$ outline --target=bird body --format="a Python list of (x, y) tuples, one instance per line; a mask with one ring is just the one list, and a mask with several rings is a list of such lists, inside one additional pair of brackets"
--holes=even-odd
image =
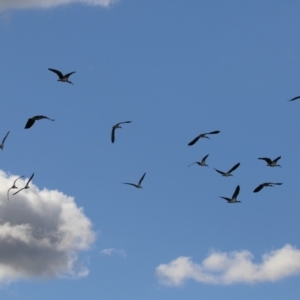
[(216, 169), (215, 170), (223, 176), (225, 177), (234, 176), (230, 173), (232, 172), (239, 167), (240, 163), (238, 163), (232, 167), (228, 172), (224, 172)]
[(122, 183), (124, 184), (131, 185), (137, 188), (142, 188), (141, 184), (146, 174), (145, 172), (139, 181), (138, 184), (128, 183)]
[(267, 166), (274, 167), (281, 167), (281, 165), (277, 164), (277, 161), (282, 157), (280, 156), (276, 158), (277, 159), (272, 160), (269, 158), (264, 157), (260, 158), (257, 159), (263, 160), (267, 162)]
[(217, 134), (221, 131), (214, 131), (207, 133), (203, 133), (199, 135), (191, 141), (188, 145), (188, 146), (192, 146), (193, 145), (201, 138), (206, 138), (211, 139), (207, 136), (205, 135), (213, 134)]
[(24, 128), (24, 129), (28, 129), (28, 128), (32, 127), (32, 126), (35, 122), (36, 120), (47, 119), (51, 121), (54, 121), (54, 119), (51, 119), (47, 117), (42, 115), (37, 115), (39, 116), (35, 116), (31, 118), (29, 118)]
[(208, 154), (204, 157), (203, 158), (200, 162), (195, 162), (189, 165), (188, 167), (189, 167), (194, 164), (198, 164), (200, 166), (208, 166), (206, 163), (206, 158), (210, 155)]
[(120, 122), (116, 124), (112, 127), (111, 136), (111, 142), (114, 143), (115, 139), (115, 130), (119, 128), (123, 129), (122, 128), (120, 125), (121, 124), (127, 123), (131, 123), (133, 121), (126, 121), (124, 122)]
[(241, 201), (237, 200), (237, 197), (240, 191), (240, 186), (238, 185), (235, 190), (233, 194), (232, 198), (224, 197), (220, 196), (220, 198), (224, 199), (229, 203), (241, 203)]
[(263, 187), (274, 187), (274, 185), (282, 185), (282, 183), (275, 183), (267, 182), (262, 184), (261, 184), (257, 187), (255, 188), (253, 192), (255, 193), (260, 191)]
[(69, 84), (74, 84), (70, 81), (69, 80), (69, 76), (73, 74), (73, 73), (77, 73), (75, 71), (64, 75), (58, 70), (50, 68), (47, 69), (57, 74), (59, 78), (57, 81), (66, 82), (71, 83)]
[(1, 144), (0, 145), (0, 149), (2, 149), (3, 151), (5, 141), (7, 137), (10, 132), (9, 130), (3, 139)]
[(15, 195), (24, 189), (28, 189), (29, 188), (29, 184), (32, 179), (34, 175), (34, 172), (28, 180), (24, 187), (20, 189), (12, 195)]

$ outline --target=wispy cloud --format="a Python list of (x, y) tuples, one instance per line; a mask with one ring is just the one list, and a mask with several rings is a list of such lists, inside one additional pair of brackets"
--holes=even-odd
[[(7, 200), (7, 191), (12, 185), (17, 176), (9, 176), (0, 170), (0, 283), (13, 281), (24, 278), (79, 277), (85, 276), (89, 273), (87, 267), (78, 260), (78, 253), (82, 250), (88, 249), (95, 239), (95, 234), (92, 230), (92, 225), (90, 221), (84, 214), (83, 209), (76, 206), (74, 199), (55, 190), (39, 190), (31, 181), (30, 189), (24, 190)], [(18, 188), (24, 186), (28, 179), (19, 179), (17, 183)]]
[(96, 6), (108, 7), (117, 2), (119, 1), (117, 0), (1, 0), (0, 3), (0, 12), (1, 10), (10, 9), (16, 9), (37, 8), (48, 8), (69, 4), (75, 4), (79, 3), (84, 4)]
[(109, 256), (113, 254), (117, 254), (117, 255), (125, 257), (127, 256), (125, 251), (123, 250), (112, 248), (107, 248), (109, 249), (104, 249), (101, 251), (100, 252), (102, 255)]
[(287, 244), (283, 248), (267, 253), (263, 255), (261, 263), (254, 263), (252, 254), (247, 250), (228, 252), (230, 253), (212, 251), (204, 261), (200, 264), (194, 263), (190, 257), (179, 257), (168, 264), (161, 264), (156, 269), (156, 273), (162, 283), (168, 285), (179, 286), (183, 284), (186, 280), (191, 279), (201, 283), (212, 284), (220, 284), (227, 285), (239, 283), (245, 283), (250, 284), (262, 282), (274, 282), (290, 276), (296, 275), (300, 273), (300, 250), (292, 246)]

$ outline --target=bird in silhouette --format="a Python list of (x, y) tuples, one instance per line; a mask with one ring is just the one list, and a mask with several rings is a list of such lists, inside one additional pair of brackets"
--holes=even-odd
[(115, 139), (115, 130), (119, 128), (123, 129), (122, 128), (120, 125), (121, 124), (127, 123), (131, 123), (133, 121), (126, 121), (124, 122), (120, 122), (116, 124), (112, 127), (111, 136), (111, 142), (114, 143)]
[(9, 130), (3, 139), (1, 145), (0, 143), (0, 147), (3, 151), (4, 145), (4, 143), (7, 137), (10, 132)]
[(15, 195), (24, 189), (28, 189), (30, 187), (28, 186), (34, 175), (34, 173), (33, 173), (23, 188), (19, 189), (18, 191), (13, 194), (14, 195)]
[(229, 198), (220, 196), (220, 198), (226, 199), (225, 200), (229, 203), (241, 203), (241, 201), (237, 200), (237, 197), (240, 191), (240, 186), (238, 185), (235, 190), (232, 197), (233, 198)]
[(29, 118), (24, 128), (24, 129), (28, 129), (28, 128), (32, 127), (32, 126), (35, 122), (36, 120), (47, 119), (51, 121), (54, 121), (54, 119), (51, 119), (47, 117), (42, 115), (37, 115), (39, 116), (35, 116), (31, 118)]
[(19, 188), (15, 185), (17, 180), (24, 177), (25, 176), (21, 176), (19, 177), (16, 179), (15, 179), (13, 184), (12, 187), (9, 188), (7, 192), (7, 198), (9, 201), (9, 192), (11, 189), (15, 189)]
[(228, 172), (223, 172), (214, 168), (218, 173), (223, 174), (221, 175), (225, 177), (234, 176), (230, 173), (232, 172), (239, 167), (240, 163), (238, 163), (232, 167)]
[(128, 183), (122, 183), (124, 184), (131, 185), (137, 188), (142, 188), (141, 184), (146, 174), (145, 172), (139, 181), (138, 184)]
[(253, 192), (255, 193), (260, 191), (263, 187), (274, 187), (274, 185), (282, 185), (282, 183), (275, 183), (267, 182), (262, 184), (261, 184), (257, 187), (255, 188)]
[(296, 100), (300, 98), (300, 96), (297, 96), (293, 98), (287, 101), (292, 101)]
[(189, 165), (188, 167), (189, 167), (194, 164), (198, 164), (200, 166), (208, 166), (206, 163), (206, 159), (209, 155), (208, 153), (207, 155), (203, 157), (203, 159), (199, 162), (195, 162)]
[(192, 146), (193, 145), (201, 138), (206, 138), (211, 139), (207, 136), (205, 135), (216, 134), (217, 134), (221, 131), (214, 131), (207, 133), (203, 133), (199, 135), (191, 141), (188, 145), (188, 146)]
[(267, 162), (267, 166), (274, 167), (281, 167), (281, 165), (277, 164), (277, 161), (282, 157), (280, 156), (276, 158), (277, 159), (272, 160), (269, 158), (264, 158), (266, 157), (260, 158), (257, 159), (263, 160)]
[(74, 84), (70, 81), (69, 80), (69, 76), (73, 74), (74, 73), (76, 72), (72, 72), (64, 75), (58, 70), (50, 68), (47, 69), (57, 74), (59, 78), (57, 81), (66, 82), (67, 82), (71, 84)]

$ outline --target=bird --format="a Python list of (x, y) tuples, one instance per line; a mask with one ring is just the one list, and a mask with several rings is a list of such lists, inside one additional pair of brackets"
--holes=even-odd
[(232, 172), (239, 167), (240, 163), (238, 163), (232, 167), (228, 172), (223, 172), (214, 168), (218, 173), (223, 174), (221, 175), (225, 177), (234, 176), (230, 173)]
[(272, 160), (269, 158), (261, 157), (263, 158), (259, 158), (257, 159), (264, 160), (267, 162), (267, 166), (274, 167), (281, 167), (281, 165), (277, 164), (277, 161), (282, 157), (280, 156), (276, 158), (277, 159)]
[(274, 185), (282, 185), (282, 183), (275, 183), (267, 182), (262, 184), (261, 184), (257, 187), (255, 188), (253, 192), (255, 193), (260, 191), (263, 187), (274, 187)]
[(30, 187), (28, 186), (34, 175), (34, 173), (33, 173), (23, 188), (19, 189), (18, 191), (13, 194), (14, 195), (15, 195), (20, 192), (20, 191), (24, 189), (28, 189)]
[(18, 178), (14, 180), (13, 186), (8, 189), (7, 194), (7, 198), (9, 201), (9, 192), (11, 189), (15, 189), (19, 188), (15, 185), (17, 180), (24, 177), (25, 176), (22, 176), (18, 177)]
[(127, 123), (131, 123), (133, 121), (126, 121), (124, 122), (120, 122), (116, 124), (112, 127), (111, 136), (111, 142), (114, 143), (115, 139), (115, 130), (119, 128), (123, 129), (122, 128), (120, 125), (121, 124)]
[(293, 98), (287, 101), (292, 101), (296, 100), (300, 98), (300, 96), (297, 96)]
[(229, 203), (240, 203), (242, 202), (236, 199), (238, 195), (240, 190), (240, 186), (238, 185), (235, 190), (232, 196), (232, 198), (229, 198), (220, 196), (220, 198), (226, 199), (225, 200)]
[(188, 146), (192, 146), (193, 145), (201, 138), (206, 138), (211, 139), (207, 136), (205, 135), (212, 134), (217, 134), (221, 131), (214, 131), (207, 133), (203, 133), (199, 135), (191, 141), (188, 145)]
[(122, 183), (124, 184), (131, 185), (137, 188), (142, 188), (141, 184), (146, 174), (145, 172), (139, 181), (138, 184), (128, 183)]
[(43, 119), (47, 119), (51, 121), (54, 121), (54, 119), (51, 119), (45, 116), (41, 115), (38, 115), (33, 117), (28, 119), (26, 124), (24, 128), (24, 129), (28, 129), (28, 128), (32, 127), (32, 126), (35, 122), (37, 120)]
[(208, 154), (204, 157), (203, 158), (200, 162), (195, 162), (189, 165), (188, 167), (189, 167), (194, 164), (198, 164), (200, 166), (208, 166), (206, 163), (206, 158), (210, 155)]
[(4, 145), (4, 143), (7, 137), (10, 132), (9, 130), (3, 139), (1, 145), (0, 143), (0, 147), (3, 151)]
[(58, 70), (50, 68), (47, 69), (57, 74), (59, 78), (57, 81), (66, 82), (71, 83), (69, 84), (74, 84), (70, 81), (69, 80), (69, 76), (73, 74), (73, 73), (77, 73), (75, 71), (64, 75)]

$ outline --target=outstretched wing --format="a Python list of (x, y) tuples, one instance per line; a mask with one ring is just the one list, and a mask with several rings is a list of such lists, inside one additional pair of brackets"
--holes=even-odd
[(75, 73), (76, 73), (76, 71), (72, 71), (74, 72), (71, 72), (63, 76), (64, 77), (68, 78), (69, 76)]
[(276, 162), (282, 157), (280, 156), (275, 159), (274, 158), (274, 162)]
[(135, 187), (139, 187), (135, 184), (131, 183), (122, 183), (124, 184), (131, 185)]
[(8, 132), (5, 136), (2, 141), (2, 146), (3, 146), (5, 141), (7, 137), (10, 132), (9, 130)]
[(204, 158), (203, 156), (202, 162), (205, 162), (207, 157), (210, 155), (208, 153)]
[(261, 184), (253, 190), (254, 193), (259, 192), (264, 186), (264, 184)]
[(60, 79), (62, 79), (63, 78), (63, 74), (58, 70), (50, 68), (47, 69), (57, 74)]
[(200, 138), (202, 134), (199, 135), (191, 141), (188, 145), (189, 146), (191, 146), (195, 144)]
[(236, 188), (234, 193), (233, 194), (232, 198), (235, 199), (236, 199), (236, 198), (238, 195), (240, 191), (240, 187), (239, 184)]
[(139, 186), (141, 184), (146, 174), (146, 172), (145, 172), (139, 181), (138, 184)]
[(269, 165), (270, 163), (271, 165), (272, 161), (270, 158), (268, 158), (262, 157), (264, 158), (258, 158), (258, 159), (266, 161)]
[(217, 134), (221, 132), (219, 131), (214, 131), (210, 132), (205, 134)]
[(17, 191), (18, 192), (13, 193), (13, 195), (15, 195), (25, 188), (25, 187), (22, 188)]
[(115, 139), (115, 127), (112, 127), (111, 136), (111, 142), (114, 143)]
[(34, 175), (34, 173), (33, 173), (27, 182), (25, 186), (29, 186), (28, 185), (32, 179)]
[(35, 123), (35, 119), (33, 118), (29, 118), (24, 128), (24, 129), (28, 129), (29, 128)]
[(228, 172), (229, 173), (233, 172), (233, 171), (239, 167), (240, 163), (238, 163), (232, 167)]
[(221, 171), (214, 168), (214, 170), (223, 175), (227, 173)]
[(287, 101), (292, 101), (296, 100), (300, 98), (300, 96), (297, 96), (293, 98)]

